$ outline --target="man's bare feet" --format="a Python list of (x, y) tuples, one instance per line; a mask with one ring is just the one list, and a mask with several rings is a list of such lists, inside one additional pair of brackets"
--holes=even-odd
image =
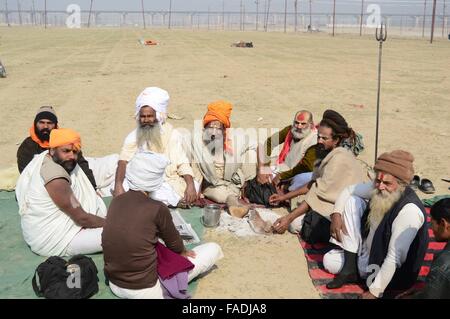
[(253, 209), (253, 210), (250, 211), (249, 216), (249, 223), (251, 227), (255, 233), (268, 235), (273, 233), (273, 228), (271, 223), (263, 220), (257, 211)]

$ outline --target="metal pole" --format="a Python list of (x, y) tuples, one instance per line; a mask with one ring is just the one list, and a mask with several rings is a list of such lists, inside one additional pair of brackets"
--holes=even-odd
[(258, 31), (258, 26), (259, 10), (259, 0), (257, 0), (255, 1), (256, 5), (256, 31)]
[(426, 14), (427, 0), (424, 1), (424, 6), (423, 21), (422, 36), (423, 38), (425, 34), (425, 26)]
[(36, 25), (36, 16), (35, 5), (34, 0), (32, 0), (32, 14), (33, 20), (32, 20), (34, 25)]
[(144, 10), (144, 2), (145, 1), (141, 0), (141, 8), (142, 12), (143, 24), (143, 28), (146, 29), (145, 13), (144, 12), (145, 8)]
[(21, 11), (20, 0), (17, 0), (18, 15), (19, 17), (19, 24), (22, 25), (22, 16)]
[(47, 1), (45, 0), (44, 3), (44, 20), (45, 30), (47, 27)]
[(360, 23), (360, 36), (362, 36), (362, 26), (363, 22), (364, 6), (364, 0), (362, 0), (361, 10)]
[(5, 2), (5, 12), (6, 20), (8, 27), (11, 27), (9, 20), (8, 2), (7, 0)]
[(336, 9), (336, 0), (334, 0), (333, 3), (333, 28), (332, 35), (334, 38), (335, 34), (335, 25)]
[(92, 11), (93, 4), (93, 0), (90, 1), (90, 6), (88, 18), (88, 26), (86, 27), (90, 28), (91, 15)]
[(375, 150), (375, 157), (374, 164), (377, 160), (378, 156), (378, 148), (379, 126), (380, 103), (381, 87), (381, 73), (382, 67), (381, 69), (382, 63), (382, 46), (384, 41), (386, 41), (387, 37), (387, 32), (386, 27), (382, 22), (381, 26), (380, 33), (378, 32), (379, 30), (377, 26), (376, 33), (376, 38), (379, 43), (379, 52), (378, 75), (378, 80), (377, 103), (376, 121)]
[(310, 31), (312, 31), (312, 0), (310, 0), (309, 3), (309, 12), (310, 20), (309, 24), (310, 28)]
[(246, 15), (245, 10), (245, 4), (243, 4), (243, 31), (245, 31), (245, 19)]
[(172, 6), (172, 0), (170, 0), (169, 7), (169, 16), (168, 25), (168, 29), (171, 29), (171, 22)]
[(442, 37), (444, 37), (445, 27), (446, 17), (445, 13), (446, 15), (446, 0), (443, 0), (443, 10), (442, 17), (443, 15), (442, 22)]
[(433, 41), (434, 34), (435, 22), (436, 6), (436, 0), (433, 0), (433, 9), (432, 22), (431, 35), (430, 42), (432, 45)]
[(268, 0), (267, 3), (266, 21), (265, 26), (265, 31), (267, 32), (268, 27), (268, 23), (270, 8), (270, 4), (271, 0)]
[(210, 27), (210, 8), (208, 5), (208, 11), (207, 24), (207, 28), (209, 31)]
[(225, 0), (223, 0), (222, 3), (222, 30), (226, 29), (225, 28)]
[(286, 33), (287, 25), (287, 0), (285, 0), (285, 4), (284, 19), (284, 33)]
[(295, 18), (294, 27), (294, 32), (297, 32), (298, 18), (298, 0), (295, 0), (294, 3)]

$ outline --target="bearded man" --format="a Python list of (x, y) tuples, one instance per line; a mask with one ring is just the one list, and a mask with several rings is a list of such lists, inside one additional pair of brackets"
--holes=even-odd
[[(30, 136), (25, 139), (18, 148), (17, 155), (17, 162), (19, 173), (21, 173), (29, 163), (33, 160), (34, 156), (40, 154), (49, 149), (49, 145), (50, 133), (53, 129), (58, 128), (58, 119), (55, 111), (52, 106), (41, 106), (35, 116), (34, 122), (29, 131)], [(77, 163), (87, 176), (95, 190), (97, 187), (96, 180), (87, 160), (83, 156), (81, 150), (77, 155)]]
[(203, 180), (203, 195), (208, 198), (218, 203), (226, 203), (231, 215), (238, 217), (244, 216), (247, 212), (249, 207), (238, 202), (245, 183), (255, 177), (256, 173), (256, 143), (246, 136), (230, 130), (231, 126), (230, 119), (233, 105), (226, 101), (219, 100), (209, 104), (203, 119), (203, 130), (201, 135), (199, 134), (194, 135), (192, 139), (192, 159), (195, 176), (199, 176), (196, 180)]
[[(312, 112), (303, 110), (296, 113), (292, 125), (287, 126), (279, 132), (268, 138), (264, 144), (264, 148), (258, 147), (258, 168), (257, 181), (261, 184), (265, 184), (271, 181), (276, 185), (281, 181), (291, 180), (291, 190), (298, 188), (311, 180), (314, 163), (316, 159), (316, 152), (313, 146), (317, 144), (317, 130), (314, 125)], [(283, 146), (276, 161), (276, 165), (270, 167), (270, 157), (274, 148), (282, 144)]]
[(84, 172), (76, 162), (81, 149), (81, 139), (79, 134), (73, 130), (60, 128), (51, 130), (49, 142), (49, 150), (45, 151), (34, 157), (21, 174), (17, 183), (16, 192), (23, 235), (26, 242), (35, 253), (43, 256), (89, 254), (102, 251), (101, 236), (106, 215), (106, 207), (103, 201), (96, 193)]
[[(415, 193), (409, 186), (414, 174), (413, 163), (414, 158), (409, 152), (398, 150), (380, 155), (375, 165), (376, 178), (374, 182), (353, 185), (346, 188), (341, 194), (335, 204), (334, 212), (331, 216), (331, 225), (330, 230), (332, 237), (331, 242), (340, 246), (344, 250), (333, 250), (324, 255), (324, 266), (330, 273), (338, 274), (334, 280), (327, 284), (327, 288), (331, 289), (338, 288), (345, 284), (358, 281), (358, 273), (363, 278), (369, 278), (367, 285), (369, 290), (363, 294), (363, 298), (381, 298), (386, 289), (408, 289), (416, 282), (427, 248), (428, 236), (427, 224), (425, 220), (425, 209), (422, 203)], [(375, 269), (375, 275), (369, 276)], [(365, 200), (369, 200), (368, 205)]]
[(136, 153), (146, 151), (163, 154), (169, 159), (170, 163), (165, 170), (164, 181), (159, 189), (152, 192), (151, 198), (160, 201), (169, 206), (177, 207), (175, 206), (185, 207), (195, 201), (198, 197), (199, 183), (195, 184), (193, 177), (193, 172), (186, 152), (185, 141), (181, 133), (165, 121), (167, 116), (167, 110), (170, 98), (168, 92), (162, 89), (155, 87), (148, 87), (137, 97), (135, 117), (136, 115), (137, 128), (130, 133), (125, 139), (119, 159), (116, 175), (115, 185), (113, 195), (118, 196), (124, 193), (128, 190), (128, 185), (125, 180), (126, 166)]

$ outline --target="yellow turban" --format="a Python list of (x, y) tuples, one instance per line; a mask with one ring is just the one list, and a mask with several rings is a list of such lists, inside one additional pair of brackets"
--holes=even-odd
[(50, 148), (54, 148), (69, 144), (73, 144), (75, 148), (75, 149), (80, 150), (81, 148), (81, 139), (79, 133), (71, 129), (59, 128), (60, 129), (55, 129), (51, 130), (50, 135), (49, 146)]

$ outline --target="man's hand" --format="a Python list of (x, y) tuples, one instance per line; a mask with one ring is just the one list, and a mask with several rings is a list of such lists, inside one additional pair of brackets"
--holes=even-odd
[(378, 299), (378, 298), (371, 294), (370, 291), (366, 291), (362, 294), (361, 299)]
[(288, 228), (291, 222), (289, 214), (276, 220), (274, 224), (273, 225), (273, 229), (279, 234), (283, 234)]
[(330, 233), (333, 238), (342, 243), (342, 233), (346, 235), (348, 235), (345, 225), (342, 219), (341, 214), (337, 213), (333, 213), (331, 216), (331, 220)]
[(113, 197), (116, 197), (124, 193), (125, 193), (125, 188), (124, 190), (123, 185), (117, 185), (114, 189), (113, 194), (112, 192)]
[(188, 204), (190, 204), (194, 203), (197, 199), (197, 193), (193, 184), (188, 184), (185, 191), (184, 196), (184, 202)]
[(273, 178), (272, 183), (275, 187), (278, 187), (280, 183), (281, 180), (279, 174), (278, 174)]
[(283, 195), (277, 194), (272, 194), (269, 198), (269, 203), (274, 206), (278, 205), (280, 202), (286, 200), (286, 199)]
[(195, 251), (190, 250), (186, 250), (182, 252), (181, 255), (185, 257), (195, 258), (196, 256), (196, 255)]

